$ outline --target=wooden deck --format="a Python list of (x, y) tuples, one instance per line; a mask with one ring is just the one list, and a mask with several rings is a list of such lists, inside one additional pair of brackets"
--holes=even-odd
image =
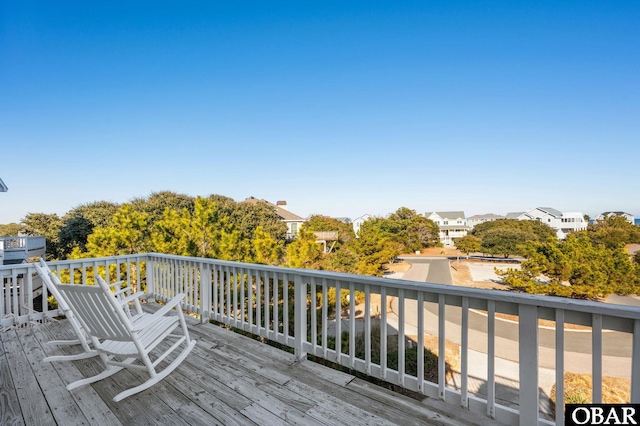
[(488, 419), (431, 399), (418, 401), (308, 360), (297, 362), (291, 354), (217, 326), (190, 320), (190, 332), (198, 343), (184, 363), (163, 381), (149, 389), (117, 403), (111, 399), (122, 390), (140, 383), (143, 377), (136, 372), (122, 371), (111, 378), (71, 391), (65, 389), (66, 384), (101, 371), (99, 359), (68, 362), (42, 363), (44, 356), (63, 352), (72, 353), (78, 349), (45, 345), (48, 340), (71, 337), (66, 319), (0, 332), (0, 425), (250, 425), (384, 425), (389, 424), (412, 425), (447, 425), (494, 424)]

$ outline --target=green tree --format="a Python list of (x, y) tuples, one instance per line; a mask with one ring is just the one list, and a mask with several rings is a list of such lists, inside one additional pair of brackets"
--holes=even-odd
[(523, 251), (520, 247), (528, 241), (537, 241), (536, 235), (531, 232), (527, 232), (519, 229), (507, 228), (497, 228), (485, 232), (482, 237), (480, 247), (481, 251), (493, 255), (501, 255), (506, 258), (512, 255), (522, 255)]
[(526, 259), (521, 266), (521, 270), (510, 269), (500, 274), (507, 283), (513, 287), (530, 293), (589, 299), (595, 299), (605, 297), (610, 294), (636, 294), (640, 291), (639, 269), (622, 247), (609, 248), (602, 244), (594, 244), (585, 232), (577, 232), (569, 235), (565, 241), (551, 240), (540, 242), (530, 241), (524, 248)]
[(23, 228), (23, 226), (19, 224), (15, 223), (10, 223), (8, 224), (0, 225), (0, 236), (17, 236), (22, 232)]
[(536, 220), (499, 219), (498, 220), (490, 221), (478, 224), (473, 229), (470, 234), (482, 239), (486, 233), (495, 229), (514, 229), (534, 234), (537, 241), (545, 241), (550, 238), (556, 238), (556, 231), (548, 225)]
[(215, 202), (208, 198), (197, 197), (193, 212), (184, 209), (180, 212), (166, 208), (163, 219), (157, 222), (152, 238), (156, 251), (187, 256), (214, 258), (225, 260), (233, 260), (238, 261), (245, 260), (250, 245), (246, 240), (242, 240), (239, 233), (230, 222), (229, 217), (222, 214)]
[(401, 253), (404, 246), (400, 243), (394, 240), (393, 235), (388, 230), (386, 219), (378, 218), (373, 218), (364, 222), (360, 228), (359, 237), (353, 240), (350, 249), (356, 254), (357, 258), (354, 269), (355, 273), (365, 275), (382, 276), (384, 269), (384, 265), (394, 259)]
[(256, 203), (242, 202), (238, 203), (226, 201), (227, 206), (231, 222), (239, 231), (242, 239), (249, 240), (253, 240), (255, 236), (255, 232), (258, 227), (261, 227), (263, 231), (267, 233), (276, 240), (284, 242), (287, 231), (287, 226), (277, 214), (273, 207), (265, 203)]
[(62, 258), (68, 257), (75, 247), (82, 251), (86, 251), (86, 245), (88, 240), (88, 236), (93, 233), (94, 228), (105, 228), (112, 225), (112, 219), (120, 206), (119, 204), (103, 201), (100, 201), (91, 203), (79, 205), (65, 214), (62, 219), (62, 224), (59, 231), (59, 236), (60, 254)]
[(286, 256), (284, 266), (295, 268), (316, 269), (320, 269), (322, 257), (322, 250), (320, 244), (316, 243), (316, 238), (313, 232), (301, 229), (297, 238), (287, 245), (286, 250)]
[(391, 238), (394, 241), (401, 244), (401, 250), (405, 252), (411, 252), (419, 250), (426, 247), (436, 246), (440, 244), (439, 235), (439, 227), (432, 221), (406, 207), (401, 207), (381, 222), (381, 227)]
[(195, 198), (190, 196), (169, 191), (161, 191), (157, 192), (153, 192), (147, 197), (136, 197), (130, 201), (133, 210), (139, 212), (148, 214), (149, 225), (153, 226), (157, 222), (163, 219), (164, 211), (168, 208), (180, 212), (185, 209), (193, 213), (195, 202)]
[(262, 226), (258, 226), (255, 230), (252, 242), (253, 254), (253, 262), (261, 264), (276, 265), (280, 263), (282, 257), (284, 252), (284, 245), (283, 240), (276, 240), (272, 235), (265, 231)]
[(468, 234), (465, 236), (454, 240), (455, 242), (455, 247), (463, 253), (464, 253), (468, 256), (472, 252), (481, 252), (481, 240), (480, 238), (470, 234)]
[(33, 213), (28, 213), (22, 220), (23, 231), (26, 235), (35, 236), (44, 236), (46, 240), (46, 260), (56, 260), (60, 259), (59, 236), (59, 231), (62, 223), (61, 220), (57, 214)]
[[(114, 215), (110, 226), (96, 228), (92, 234), (88, 236), (86, 256), (91, 257), (98, 257), (144, 253), (150, 251), (151, 245), (150, 230), (148, 224), (148, 214), (134, 211), (130, 204), (123, 204)], [(72, 256), (76, 257), (80, 256), (81, 250), (76, 247)]]
[(590, 239), (596, 244), (603, 244), (610, 248), (633, 243), (640, 243), (640, 227), (636, 225), (629, 223), (624, 217), (616, 215), (609, 215), (602, 220), (598, 220), (594, 223), (589, 225), (587, 229)]

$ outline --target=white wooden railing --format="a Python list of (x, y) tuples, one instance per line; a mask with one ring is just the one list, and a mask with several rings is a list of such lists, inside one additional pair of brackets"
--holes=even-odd
[[(541, 407), (540, 372), (551, 363), (559, 396), (564, 394), (564, 373), (586, 366), (593, 378), (593, 403), (602, 402), (602, 376), (612, 373), (630, 379), (630, 403), (640, 403), (640, 309), (599, 303), (370, 277), (157, 254), (52, 262), (49, 266), (70, 283), (91, 282), (96, 271), (105, 277), (107, 268), (110, 282), (123, 279), (160, 301), (168, 300), (177, 293), (186, 293), (184, 308), (200, 316), (202, 321), (214, 320), (293, 348), (299, 359), (310, 354), (370, 376), (487, 416), (506, 424), (563, 424), (563, 403), (557, 404), (555, 421)], [(31, 265), (0, 266), (2, 327), (17, 326), (59, 314), (43, 305), (42, 313), (34, 310), (31, 294), (38, 281)], [(425, 380), (425, 341), (430, 335), (437, 336), (438, 354), (445, 354), (447, 340), (459, 346), (460, 366), (449, 367), (444, 355), (437, 358), (438, 379)], [(515, 360), (517, 403), (502, 400), (497, 396), (503, 358)], [(472, 353), (483, 353), (483, 392), (470, 385), (478, 380), (470, 374)], [(408, 353), (417, 349), (416, 371), (409, 371)], [(397, 349), (392, 350), (388, 337), (397, 332)], [(345, 296), (328, 303), (331, 293)], [(551, 321), (552, 326), (538, 324), (542, 320)]]
[(46, 250), (46, 238), (43, 236), (14, 236), (10, 237), (0, 237), (0, 267), (4, 260), (19, 260), (17, 261), (25, 260), (30, 257), (43, 256)]

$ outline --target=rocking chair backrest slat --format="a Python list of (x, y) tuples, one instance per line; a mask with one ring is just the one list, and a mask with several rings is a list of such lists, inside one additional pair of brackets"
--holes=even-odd
[(99, 339), (104, 339), (124, 341), (131, 341), (131, 325), (128, 319), (113, 295), (104, 291), (101, 287), (97, 286), (79, 285), (55, 285), (58, 289), (67, 299), (72, 308), (78, 315), (88, 333), (93, 336)]
[(59, 308), (67, 315), (70, 309), (65, 300), (60, 294), (54, 284), (61, 284), (59, 279), (49, 268), (43, 260), (40, 260), (40, 263), (36, 262), (34, 265), (41, 278), (43, 279), (43, 283), (46, 285), (47, 289), (53, 296), (56, 300)]

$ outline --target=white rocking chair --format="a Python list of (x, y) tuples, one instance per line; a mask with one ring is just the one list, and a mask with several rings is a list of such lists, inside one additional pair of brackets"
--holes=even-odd
[[(83, 359), (98, 356), (98, 352), (91, 347), (89, 338), (79, 321), (75, 317), (67, 302), (57, 289), (55, 284), (61, 284), (57, 275), (53, 273), (44, 260), (40, 259), (34, 266), (50, 294), (53, 295), (58, 304), (58, 307), (65, 315), (72, 327), (78, 339), (68, 340), (57, 340), (46, 342), (50, 345), (81, 345), (83, 351), (79, 353), (71, 355), (56, 355), (43, 358), (43, 362), (65, 361), (70, 361)], [(122, 280), (108, 285), (115, 293), (128, 316), (135, 322), (148, 314), (143, 313), (139, 299), (147, 295), (143, 293), (135, 293), (131, 294), (131, 287), (121, 288)], [(134, 302), (135, 314), (131, 314), (127, 304)], [(96, 274), (96, 278), (107, 285), (103, 278)]]
[[(132, 323), (123, 310), (118, 300), (104, 281), (98, 280), (99, 286), (75, 285), (56, 285), (57, 289), (67, 301), (72, 312), (79, 321), (108, 369), (97, 375), (74, 382), (67, 386), (68, 390), (104, 379), (124, 368), (144, 370), (150, 375), (149, 379), (143, 383), (118, 394), (112, 399), (116, 402), (146, 389), (163, 379), (179, 366), (196, 344), (196, 340), (191, 340), (180, 304), (185, 295), (180, 293), (159, 310)], [(168, 337), (177, 339), (171, 346), (152, 361), (149, 353)], [(156, 371), (157, 365), (180, 346), (184, 346), (182, 350), (170, 364), (160, 371)], [(166, 315), (175, 308), (177, 315)], [(177, 328), (182, 329), (180, 334), (172, 334)], [(133, 363), (138, 360), (142, 365)]]

